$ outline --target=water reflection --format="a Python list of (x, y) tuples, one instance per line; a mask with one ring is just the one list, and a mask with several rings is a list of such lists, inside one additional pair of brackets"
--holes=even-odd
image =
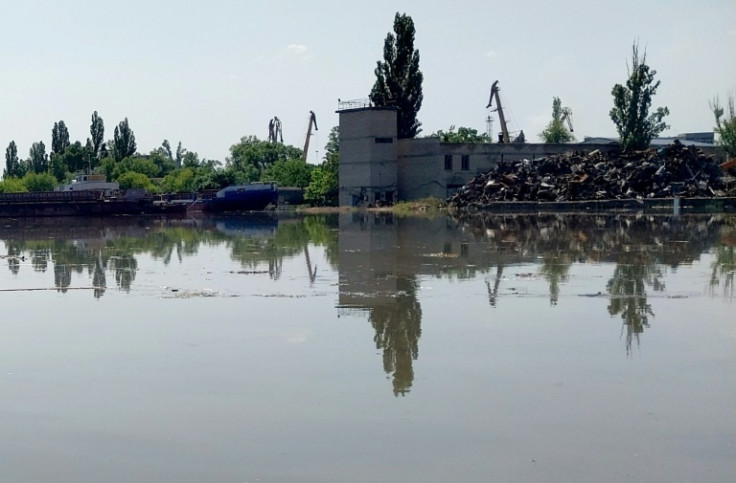
[[(487, 298), (492, 310), (520, 295), (509, 286), (508, 277), (538, 279), (545, 282), (551, 310), (563, 303), (574, 304), (577, 296), (606, 297), (608, 315), (621, 318), (626, 351), (630, 352), (655, 317), (650, 297), (667, 295), (665, 283), (667, 273), (696, 260), (705, 253), (713, 255), (709, 284), (712, 295), (733, 297), (735, 264), (736, 218), (731, 216), (685, 217), (607, 216), (478, 216), (468, 219), (432, 219), (396, 218), (389, 214), (350, 213), (337, 216), (280, 217), (264, 216), (167, 220), (144, 218), (22, 220), (4, 220), (0, 233), (10, 274), (21, 279), (27, 265), (36, 273), (53, 273), (53, 287), (61, 292), (80, 287), (89, 289), (95, 298), (103, 297), (111, 284), (126, 292), (136, 285), (136, 274), (140, 272), (142, 254), (163, 265), (197, 256), (202, 246), (223, 246), (244, 272), (266, 272), (273, 281), (281, 280), (285, 260), (304, 257), (304, 285), (315, 284), (322, 262), (339, 275), (338, 312), (364, 316), (373, 328), (375, 345), (382, 355), (383, 369), (391, 379), (394, 395), (406, 395), (414, 383), (414, 361), (418, 358), (423, 310), (420, 302), (421, 280), (435, 278), (477, 281), (481, 285), (478, 293)], [(611, 266), (611, 274), (601, 287), (578, 293), (564, 293), (574, 266), (590, 264)], [(314, 258), (309, 247), (322, 246), (325, 260)], [(529, 272), (516, 273), (521, 265)]]

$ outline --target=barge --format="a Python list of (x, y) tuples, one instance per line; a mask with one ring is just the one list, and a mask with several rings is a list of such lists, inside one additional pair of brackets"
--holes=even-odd
[(0, 193), (0, 217), (93, 216), (150, 214), (158, 215), (184, 214), (192, 212), (216, 213), (234, 211), (260, 211), (271, 205), (276, 205), (278, 201), (278, 189), (275, 183), (257, 183), (227, 187), (221, 190), (195, 194), (191, 193), (171, 195), (162, 195), (155, 197), (145, 190), (133, 189), (124, 191), (104, 189), (79, 189), (81, 185), (74, 184), (74, 189), (49, 192)]

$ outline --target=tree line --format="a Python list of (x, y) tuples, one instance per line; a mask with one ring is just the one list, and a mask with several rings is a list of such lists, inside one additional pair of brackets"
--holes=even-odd
[(78, 174), (100, 173), (105, 175), (108, 181), (117, 181), (122, 189), (141, 188), (154, 193), (194, 192), (250, 182), (275, 182), (282, 186), (305, 188), (306, 201), (318, 205), (337, 204), (337, 167), (339, 147), (338, 130), (335, 126), (330, 134), (323, 161), (318, 167), (304, 162), (300, 148), (280, 143), (261, 140), (254, 136), (245, 136), (232, 146), (224, 165), (220, 161), (200, 158), (199, 154), (184, 147), (180, 141), (174, 149), (168, 139), (164, 139), (160, 146), (145, 154), (139, 153), (134, 132), (127, 118), (115, 125), (112, 139), (105, 141), (105, 123), (96, 110), (92, 115), (89, 133), (85, 143), (79, 141), (71, 142), (69, 130), (63, 120), (54, 123), (51, 133), (52, 137), (50, 153), (43, 141), (33, 143), (26, 159), (20, 159), (15, 141), (11, 141), (5, 150), (5, 167), (0, 185), (0, 192), (51, 191), (56, 186), (70, 181)]

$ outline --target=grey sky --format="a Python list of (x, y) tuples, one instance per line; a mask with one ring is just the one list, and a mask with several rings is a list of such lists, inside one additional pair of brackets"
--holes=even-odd
[(456, 124), (484, 131), (490, 85), (497, 79), (514, 128), (524, 130), (528, 141), (535, 140), (549, 119), (554, 95), (573, 110), (576, 136), (616, 136), (609, 115), (612, 85), (625, 82), (634, 39), (647, 49), (647, 61), (662, 82), (653, 106), (669, 106), (671, 128), (665, 135), (712, 129), (714, 122), (707, 103), (717, 94), (723, 99), (736, 88), (736, 6), (735, 0), (690, 1), (621, 0), (617, 2), (577, 1), (366, 1), (182, 1), (160, 0), (99, 1), (1, 0), (0, 59), (0, 148), (15, 140), (21, 157), (27, 157), (31, 143), (42, 140), (50, 147), (52, 123), (64, 119), (72, 139), (84, 142), (89, 135), (90, 116), (95, 109), (105, 121), (105, 139), (112, 138), (114, 126), (126, 116), (136, 136), (139, 152), (147, 153), (168, 138), (173, 147), (178, 142), (206, 158), (224, 161), (230, 146), (247, 134), (266, 139), (269, 119), (276, 115), (282, 120), (286, 144), (303, 145), (309, 110), (315, 111), (320, 129), (310, 146), (310, 163), (322, 156), (330, 128), (337, 124), (337, 99), (366, 98), (374, 81), (373, 70), (397, 10), (413, 17), (424, 76), (424, 103), (419, 115), (424, 135)]

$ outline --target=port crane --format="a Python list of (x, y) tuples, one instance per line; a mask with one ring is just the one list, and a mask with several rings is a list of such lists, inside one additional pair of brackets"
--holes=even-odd
[[(496, 107), (495, 111), (498, 112), (501, 129), (498, 141), (500, 143), (508, 143), (512, 142), (509, 133), (499, 94), (500, 89), (498, 86), (498, 79), (492, 84), (489, 101), (486, 108), (492, 107), (495, 98)], [(525, 143), (525, 137), (522, 129), (519, 134), (513, 141), (515, 143), (521, 144)]]
[(305, 141), (303, 153), (303, 160), (306, 162), (308, 155), (308, 150), (310, 142), (310, 139), (312, 135), (312, 126), (316, 132), (318, 130), (315, 113), (313, 111), (309, 111), (308, 126)]
[(572, 109), (568, 107), (566, 107), (562, 109), (561, 123), (562, 122), (566, 122), (569, 129), (571, 133), (574, 132), (572, 121)]
[(279, 142), (283, 143), (283, 139), (281, 123), (280, 119), (276, 115), (269, 122), (269, 133), (268, 138), (270, 142), (274, 143)]

